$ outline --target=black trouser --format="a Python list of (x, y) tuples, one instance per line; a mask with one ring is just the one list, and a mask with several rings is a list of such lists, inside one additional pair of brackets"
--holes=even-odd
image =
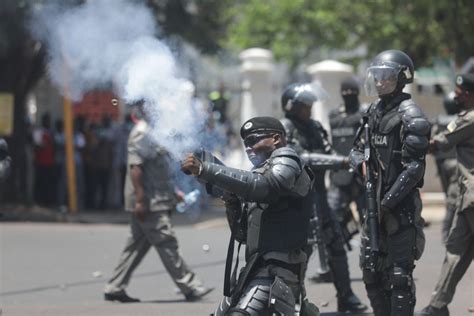
[[(327, 197), (325, 188), (321, 188), (319, 187), (314, 190), (315, 205), (319, 207), (317, 210), (319, 216), (322, 224), (323, 238), (328, 256), (328, 263), (333, 275), (334, 284), (336, 288), (338, 297), (345, 297), (352, 293), (350, 277), (349, 273), (348, 260), (340, 227), (333, 212), (331, 212), (327, 202)], [(308, 259), (312, 251), (312, 248), (308, 246)]]
[(413, 315), (413, 310), (416, 302), (415, 287), (412, 275), (415, 261), (420, 258), (424, 248), (423, 221), (421, 217), (421, 203), (418, 196), (412, 194), (404, 204), (391, 211), (381, 214), (381, 221), (379, 232), (380, 236), (379, 241), (380, 253), (377, 257), (375, 270), (368, 270), (366, 264), (371, 254), (369, 235), (366, 223), (362, 232), (360, 262), (363, 273), (363, 278), (371, 305), (375, 316), (408, 316)]

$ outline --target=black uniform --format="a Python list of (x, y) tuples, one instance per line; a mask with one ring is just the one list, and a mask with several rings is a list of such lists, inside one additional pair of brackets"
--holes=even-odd
[[(355, 227), (350, 208), (350, 203), (355, 201), (360, 219), (363, 218), (362, 212), (365, 207), (365, 200), (363, 182), (362, 178), (351, 170), (343, 170), (332, 171), (330, 175), (331, 185), (328, 194), (328, 202), (331, 209), (336, 215), (336, 217), (343, 229), (344, 238), (347, 242), (353, 234), (357, 232), (357, 224)], [(332, 145), (335, 152), (346, 157), (350, 153), (357, 131), (361, 125), (362, 115), (358, 108), (353, 112), (348, 112), (345, 106), (341, 106), (330, 113), (329, 120), (331, 129)]]
[[(338, 298), (343, 299), (353, 295), (350, 283), (350, 279), (348, 265), (348, 261), (340, 228), (338, 223), (327, 202), (327, 194), (324, 180), (326, 171), (323, 169), (314, 169), (315, 179), (312, 194), (316, 203), (312, 204), (321, 207), (317, 211), (321, 219), (323, 231), (323, 238), (326, 245), (328, 256), (328, 263), (333, 275), (334, 284), (336, 288)], [(331, 146), (327, 138), (327, 133), (319, 122), (312, 120), (306, 124), (290, 117), (282, 120), (287, 133), (287, 141), (289, 146), (295, 149), (297, 153), (304, 156), (307, 152), (311, 153), (332, 154)], [(308, 247), (309, 252), (311, 253), (311, 247)], [(310, 210), (314, 212), (317, 210)]]
[[(375, 183), (379, 223), (379, 252), (374, 260), (369, 238), (370, 236), (366, 222), (362, 236), (361, 255), (361, 266), (368, 295), (375, 315), (380, 316), (411, 316), (416, 302), (414, 281), (412, 275), (415, 260), (420, 258), (424, 248), (423, 221), (421, 214), (422, 203), (420, 198), (419, 189), (423, 184), (423, 178), (425, 170), (425, 158), (429, 145), (430, 125), (422, 112), (412, 100), (410, 95), (402, 92), (404, 84), (412, 82), (414, 68), (411, 60), (404, 52), (391, 50), (380, 53), (368, 69), (366, 88), (369, 95), (371, 83), (381, 99), (369, 107), (367, 114), (367, 122), (370, 132), (370, 165)], [(350, 156), (353, 168), (360, 171), (364, 158), (364, 145), (361, 138), (357, 143)]]
[[(362, 236), (361, 259), (361, 267), (363, 267), (363, 277), (371, 304), (376, 315), (411, 315), (415, 302), (415, 289), (412, 274), (414, 267), (414, 261), (420, 258), (424, 248), (423, 221), (421, 214), (422, 205), (418, 188), (422, 186), (425, 167), (425, 157), (428, 147), (429, 124), (421, 111), (411, 99), (409, 94), (400, 94), (388, 102), (380, 101), (371, 106), (368, 113), (369, 124), (371, 132), (371, 149), (373, 158), (370, 162), (376, 172), (377, 201), (379, 206), (381, 252), (377, 262), (375, 272), (364, 268), (370, 250), (367, 230)], [(356, 147), (351, 154), (356, 168), (360, 167), (363, 152), (361, 147)]]
[[(306, 243), (310, 215), (305, 204), (311, 202), (308, 198), (312, 180), (311, 171), (304, 167), (295, 151), (288, 147), (281, 147), (273, 151), (270, 157), (250, 171), (240, 170), (209, 162), (203, 162), (199, 179), (208, 184), (216, 186), (226, 192), (225, 197), (226, 209), (232, 233), (226, 267), (226, 278), (224, 288), (226, 296), (217, 309), (214, 315), (267, 315), (273, 312), (285, 315), (294, 315), (296, 307), (304, 296), (303, 273), (307, 257), (304, 251)], [(233, 254), (234, 240), (246, 245), (245, 252), (246, 264), (240, 271), (238, 278), (233, 277), (229, 281), (230, 270)], [(255, 118), (244, 124), (243, 129), (256, 127), (259, 122)], [(301, 315), (312, 315), (308, 309), (310, 303), (305, 303)]]

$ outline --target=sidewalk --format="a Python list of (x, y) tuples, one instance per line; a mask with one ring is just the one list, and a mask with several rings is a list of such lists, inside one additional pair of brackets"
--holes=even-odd
[[(0, 222), (48, 222), (71, 223), (77, 223), (100, 224), (106, 223), (111, 224), (129, 224), (130, 213), (123, 210), (81, 210), (75, 214), (63, 213), (55, 209), (36, 206), (28, 207), (10, 204), (0, 206)], [(225, 218), (225, 214), (223, 205), (218, 199), (210, 201), (209, 206), (206, 210), (200, 212), (200, 214), (193, 212), (180, 213), (176, 212), (172, 213), (173, 225), (177, 226), (182, 225), (192, 225), (200, 222), (212, 220), (218, 218)]]
[[(0, 222), (51, 222), (74, 223), (93, 223), (128, 224), (130, 214), (122, 210), (88, 211), (87, 210), (81, 211), (76, 214), (62, 213), (54, 209), (44, 208), (36, 206), (29, 208), (19, 205), (5, 205), (0, 208)], [(225, 219), (225, 214), (223, 205), (221, 201), (217, 199), (210, 200), (209, 208), (199, 214), (193, 213), (186, 213), (182, 214), (176, 212), (172, 214), (174, 226), (185, 225), (189, 225), (218, 219)], [(444, 217), (445, 212), (444, 195), (440, 193), (422, 193), (423, 207), (423, 216), (426, 221), (433, 223), (441, 222)]]

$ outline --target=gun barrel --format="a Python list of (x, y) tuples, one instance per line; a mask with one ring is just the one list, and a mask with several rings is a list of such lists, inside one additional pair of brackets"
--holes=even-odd
[(379, 242), (378, 244), (379, 236), (379, 226), (377, 206), (376, 197), (372, 176), (373, 175), (370, 160), (371, 149), (370, 146), (370, 131), (369, 124), (366, 122), (364, 126), (365, 132), (365, 146), (364, 151), (366, 171), (365, 177), (366, 183), (367, 214), (367, 223), (369, 231), (370, 237), (370, 247), (372, 252), (375, 253), (379, 251)]

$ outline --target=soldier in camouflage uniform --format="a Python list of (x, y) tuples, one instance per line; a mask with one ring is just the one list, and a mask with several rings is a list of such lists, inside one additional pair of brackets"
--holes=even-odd
[(458, 182), (459, 196), (454, 219), (446, 243), (446, 254), (438, 281), (428, 306), (419, 313), (420, 316), (449, 316), (448, 304), (452, 301), (456, 287), (470, 265), (474, 257), (474, 74), (457, 75), (456, 82), (455, 99), (462, 109), (456, 120), (448, 124), (446, 131), (435, 136), (430, 143), (431, 151), (435, 152), (439, 150), (444, 151), (454, 148), (456, 149), (458, 164)]
[(173, 280), (188, 301), (198, 300), (213, 289), (204, 287), (195, 274), (189, 268), (179, 253), (178, 242), (170, 220), (170, 214), (175, 209), (177, 202), (177, 196), (174, 185), (171, 180), (168, 161), (169, 157), (168, 153), (151, 139), (152, 129), (147, 121), (147, 116), (139, 104), (139, 108), (144, 118), (136, 124), (129, 135), (128, 146), (127, 173), (125, 188), (125, 210), (131, 213), (130, 234), (120, 258), (111, 278), (105, 287), (104, 294), (104, 299), (110, 301), (117, 301), (126, 303), (140, 301), (128, 296), (125, 290), (134, 271), (152, 246), (156, 249), (166, 269)]
[[(458, 183), (456, 150), (452, 148), (446, 151), (438, 151), (433, 153), (436, 163), (443, 190), (445, 194), (446, 202), (446, 212), (442, 227), (443, 241), (446, 242), (454, 217), (458, 195)], [(432, 132), (433, 137), (443, 132), (447, 129), (448, 124), (456, 119), (460, 109), (454, 99), (454, 91), (446, 96), (443, 102), (446, 112), (446, 114), (440, 114), (433, 123)]]

